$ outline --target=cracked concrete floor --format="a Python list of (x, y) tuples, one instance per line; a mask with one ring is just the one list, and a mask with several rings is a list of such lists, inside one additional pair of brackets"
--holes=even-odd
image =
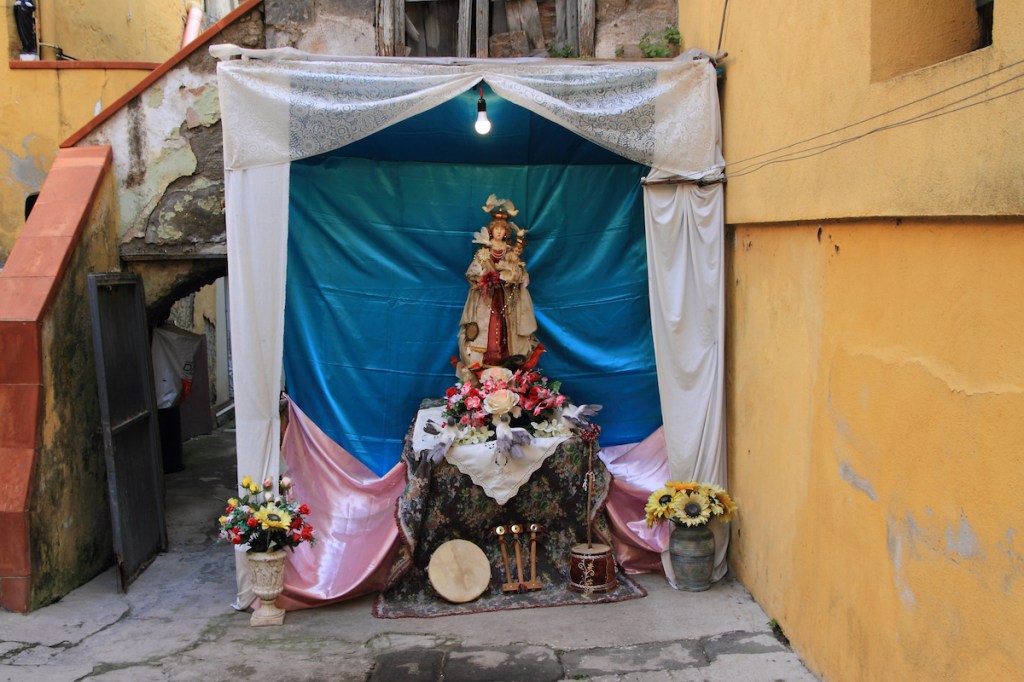
[(739, 583), (728, 578), (703, 593), (675, 592), (660, 575), (637, 576), (637, 580), (649, 593), (646, 598), (624, 602), (420, 619), (376, 619), (371, 616), (372, 596), (326, 607), (289, 613), (283, 627), (249, 628), (247, 615), (229, 607), (235, 593), (232, 548), (215, 542), (215, 522), (225, 499), (234, 493), (234, 432), (228, 427), (184, 444), (186, 470), (166, 476), (169, 548), (122, 595), (111, 568), (57, 602), (27, 615), (0, 612), (0, 681), (230, 680), (253, 676), (291, 680), (481, 680), (588, 680), (644, 682), (658, 680), (815, 680), (796, 654), (772, 635), (767, 616)]

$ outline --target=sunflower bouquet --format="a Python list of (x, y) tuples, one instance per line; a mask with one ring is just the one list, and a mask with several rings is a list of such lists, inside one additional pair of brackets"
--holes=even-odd
[(645, 508), (647, 526), (651, 527), (656, 523), (669, 520), (677, 525), (689, 527), (705, 525), (715, 518), (725, 521), (730, 521), (737, 511), (738, 507), (726, 490), (714, 484), (699, 483), (694, 481), (672, 481), (651, 493)]
[(277, 495), (273, 491), (273, 480), (269, 477), (260, 484), (246, 476), (241, 480), (240, 488), (243, 492), (239, 497), (229, 499), (224, 515), (219, 518), (219, 538), (237, 545), (248, 545), (248, 552), (270, 552), (287, 547), (292, 549), (304, 542), (315, 543), (314, 528), (305, 520), (310, 511), (308, 506), (290, 499), (292, 484), (288, 476), (280, 477)]

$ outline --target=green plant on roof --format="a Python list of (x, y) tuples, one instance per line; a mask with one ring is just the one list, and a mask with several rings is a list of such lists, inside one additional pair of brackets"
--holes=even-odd
[(575, 50), (571, 43), (564, 41), (551, 41), (548, 46), (547, 51), (550, 57), (557, 58), (571, 58), (575, 56)]
[(682, 48), (682, 39), (678, 28), (674, 26), (667, 26), (659, 31), (649, 31), (642, 36), (639, 45), (641, 51), (646, 58), (665, 58), (677, 55)]

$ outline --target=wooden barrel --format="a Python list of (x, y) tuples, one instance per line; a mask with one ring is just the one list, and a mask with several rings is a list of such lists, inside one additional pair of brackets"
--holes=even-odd
[(676, 589), (688, 591), (704, 591), (710, 587), (714, 563), (715, 545), (713, 533), (706, 525), (691, 527), (674, 526), (670, 538), (669, 552), (676, 582)]
[(428, 577), (431, 584), (440, 596), (451, 602), (462, 603), (471, 601), (479, 597), (487, 588), (491, 579), (490, 565), (484, 552), (475, 544), (469, 541), (458, 539), (442, 543), (432, 555), (428, 567)]
[(617, 586), (616, 569), (612, 550), (608, 545), (595, 543), (591, 545), (579, 544), (572, 546), (570, 556), (569, 589), (576, 592), (608, 592), (614, 590)]

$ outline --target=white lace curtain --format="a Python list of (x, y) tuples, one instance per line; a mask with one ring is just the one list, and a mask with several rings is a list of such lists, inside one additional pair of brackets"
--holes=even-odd
[(283, 163), (336, 149), (445, 102), (486, 81), (496, 94), (631, 160), (687, 178), (702, 178), (719, 173), (722, 165), (718, 142), (717, 90), (714, 69), (705, 58), (666, 62), (568, 62), (543, 59), (507, 60), (344, 59), (307, 54), (290, 49), (246, 50), (229, 45), (212, 48), (219, 58), (241, 55), (243, 59), (220, 62), (218, 72), (224, 133), (225, 168), (233, 170)]
[[(653, 168), (652, 178), (698, 180), (718, 179), (724, 166), (715, 69), (706, 57), (689, 53), (674, 61), (594, 62), (539, 59), (497, 60), (350, 58), (308, 54), (289, 49), (253, 51), (225, 44), (210, 49), (217, 58), (224, 145), (232, 340), (239, 472), (277, 478), (279, 464), (278, 397), (281, 382), (289, 162), (344, 146), (455, 97), (485, 81), (496, 94), (626, 158)], [(670, 185), (645, 186), (645, 210), (655, 348), (670, 470), (674, 478), (696, 478), (725, 485), (723, 334), (723, 215), (721, 186)]]

